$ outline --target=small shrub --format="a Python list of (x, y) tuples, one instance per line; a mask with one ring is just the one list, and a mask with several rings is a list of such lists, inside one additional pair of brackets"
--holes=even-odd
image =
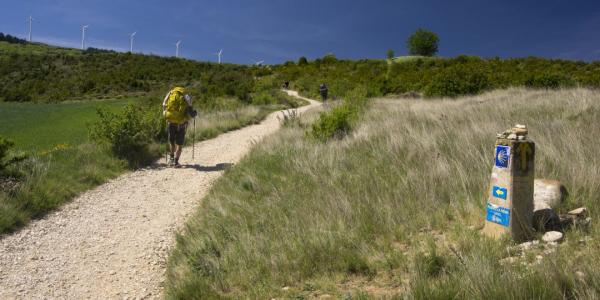
[(308, 61), (306, 57), (303, 56), (299, 58), (298, 62), (298, 66), (304, 66), (308, 65)]
[(252, 101), (250, 102), (254, 105), (265, 105), (272, 104), (277, 102), (277, 100), (272, 93), (268, 91), (264, 91), (264, 92), (257, 93), (252, 96)]
[(396, 56), (395, 55), (394, 50), (390, 49), (389, 49), (386, 54), (387, 59), (391, 60), (392, 59)]
[(313, 124), (310, 136), (317, 140), (324, 142), (330, 139), (335, 138), (339, 139), (347, 135), (351, 128), (350, 122), (355, 118), (357, 112), (349, 105), (341, 105), (332, 109), (331, 111), (322, 113), (318, 121)]
[(333, 64), (337, 62), (338, 61), (336, 57), (333, 53), (327, 53), (322, 59), (322, 63), (327, 64)]
[(430, 244), (429, 248), (427, 253), (420, 253), (416, 256), (415, 261), (415, 270), (423, 277), (428, 278), (437, 277), (442, 274), (445, 268), (446, 264), (446, 259), (442, 256), (438, 254), (436, 248), (435, 244)]
[(525, 86), (534, 88), (557, 89), (563, 87), (569, 87), (575, 85), (572, 79), (565, 75), (556, 73), (543, 73), (541, 74), (535, 74), (530, 76), (525, 82)]
[(444, 70), (434, 77), (429, 85), (425, 89), (425, 95), (430, 96), (455, 97), (461, 95), (471, 95), (480, 93), (489, 87), (489, 81), (486, 73), (475, 68), (464, 65), (455, 65)]
[(156, 156), (151, 146), (156, 139), (161, 137), (164, 133), (164, 122), (162, 117), (158, 114), (156, 110), (149, 109), (145, 109), (141, 106), (130, 104), (120, 113), (113, 113), (103, 109), (98, 109), (98, 113), (100, 120), (92, 126), (90, 134), (92, 138), (99, 143), (104, 144), (108, 144), (112, 152), (119, 158), (127, 160), (131, 167), (137, 167), (151, 162)]
[(0, 177), (9, 176), (15, 176), (14, 172), (9, 171), (9, 167), (18, 163), (26, 159), (26, 155), (22, 154), (11, 155), (11, 150), (14, 146), (14, 143), (10, 140), (4, 138), (4, 137), (0, 136)]
[(370, 278), (374, 277), (376, 275), (376, 271), (374, 268), (370, 267), (366, 259), (356, 254), (352, 254), (354, 255), (349, 255), (344, 257), (345, 270), (347, 274), (356, 275), (364, 275)]
[(332, 109), (331, 111), (322, 113), (317, 121), (312, 125), (312, 129), (308, 135), (313, 138), (322, 142), (325, 142), (331, 139), (340, 139), (347, 135), (352, 128), (352, 125), (357, 121), (360, 112), (366, 104), (367, 96), (367, 89), (361, 86), (348, 93), (343, 104)]

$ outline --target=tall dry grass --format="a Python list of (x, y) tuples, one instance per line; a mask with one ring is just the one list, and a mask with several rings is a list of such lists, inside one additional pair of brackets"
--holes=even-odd
[(600, 92), (590, 90), (534, 91), (511, 89), (455, 100), (375, 100), (352, 136), (326, 144), (314, 143), (303, 138), (307, 125), (289, 126), (255, 148), (242, 162), (220, 179), (194, 216), (188, 222), (169, 261), (167, 295), (171, 298), (260, 298), (283, 297), (309, 298), (327, 294), (337, 297), (402, 297), (424, 299), (595, 298), (600, 290), (600, 232), (595, 224), (590, 228), (576, 228), (568, 232), (566, 242), (554, 249), (535, 248), (513, 263), (501, 263), (501, 259), (514, 255), (509, 241), (493, 241), (481, 236), (473, 229), (483, 224), (485, 198), (492, 165), (495, 135), (517, 123), (528, 124), (531, 138), (537, 143), (536, 176), (561, 180), (571, 192), (561, 211), (585, 204), (596, 217), (600, 209), (600, 162), (596, 138), (600, 136)]
[[(289, 106), (279, 105), (261, 105), (260, 106), (250, 105), (228, 110), (218, 110), (203, 112), (200, 113), (196, 120), (195, 133), (191, 122), (186, 133), (187, 142), (191, 142), (195, 134), (195, 141), (204, 140), (216, 137), (220, 134), (230, 131), (239, 129), (246, 126), (259, 123), (269, 114), (275, 111), (287, 108)], [(298, 102), (294, 105), (303, 105), (303, 102)]]

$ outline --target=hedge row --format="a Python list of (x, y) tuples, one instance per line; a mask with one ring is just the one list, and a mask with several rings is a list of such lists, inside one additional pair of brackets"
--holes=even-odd
[(498, 58), (484, 59), (478, 57), (462, 56), (450, 59), (434, 58), (422, 58), (389, 64), (385, 61), (377, 60), (363, 60), (355, 61), (339, 60), (329, 56), (323, 59), (319, 59), (309, 62), (303, 61), (297, 64), (289, 62), (274, 69), (280, 81), (290, 80), (297, 89), (308, 95), (317, 96), (319, 84), (324, 82), (328, 84), (331, 94), (341, 96), (359, 85), (367, 87), (368, 96), (381, 96), (391, 94), (400, 94), (408, 92), (418, 92), (428, 96), (447, 96), (452, 97), (470, 94), (476, 94), (486, 90), (516, 86), (551, 89), (578, 86), (596, 88), (600, 87), (600, 62), (589, 63), (577, 61), (553, 60), (534, 57), (502, 60)]

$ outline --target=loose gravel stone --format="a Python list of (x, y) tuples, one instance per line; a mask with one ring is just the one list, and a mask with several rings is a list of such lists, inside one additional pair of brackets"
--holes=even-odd
[(563, 233), (556, 231), (551, 231), (547, 232), (543, 235), (542, 240), (547, 243), (557, 243), (562, 241), (564, 236)]

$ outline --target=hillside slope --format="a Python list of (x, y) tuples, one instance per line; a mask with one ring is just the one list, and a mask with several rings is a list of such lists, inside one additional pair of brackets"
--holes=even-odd
[(126, 95), (144, 95), (150, 92), (168, 88), (170, 84), (195, 84), (204, 97), (230, 96), (249, 101), (249, 94), (254, 90), (254, 80), (252, 68), (246, 66), (225, 64), (220, 65), (206, 62), (200, 62), (177, 58), (117, 52), (90, 48), (85, 51), (56, 47), (40, 44), (13, 44), (0, 41), (0, 101), (22, 101), (53, 102), (77, 99), (93, 99)]
[[(578, 89), (556, 91), (511, 89), (451, 100), (382, 99), (374, 101), (350, 136), (323, 144), (306, 139), (307, 126), (303, 123), (288, 126), (253, 149), (245, 159), (218, 181), (199, 209), (188, 221), (169, 260), (167, 291), (171, 299), (241, 298), (262, 299), (306, 299), (324, 297), (351, 299), (399, 299), (595, 299), (600, 293), (600, 226), (595, 221), (600, 211), (600, 161), (595, 137), (600, 135), (600, 93), (594, 90)], [(569, 198), (557, 209), (561, 213), (585, 205), (594, 221), (590, 227), (577, 227), (566, 230), (566, 241), (558, 245), (539, 243), (525, 251), (508, 241), (494, 241), (478, 233), (485, 217), (485, 204), (493, 162), (496, 134), (516, 124), (528, 124), (531, 139), (536, 142), (536, 178), (559, 179), (569, 190)]]

